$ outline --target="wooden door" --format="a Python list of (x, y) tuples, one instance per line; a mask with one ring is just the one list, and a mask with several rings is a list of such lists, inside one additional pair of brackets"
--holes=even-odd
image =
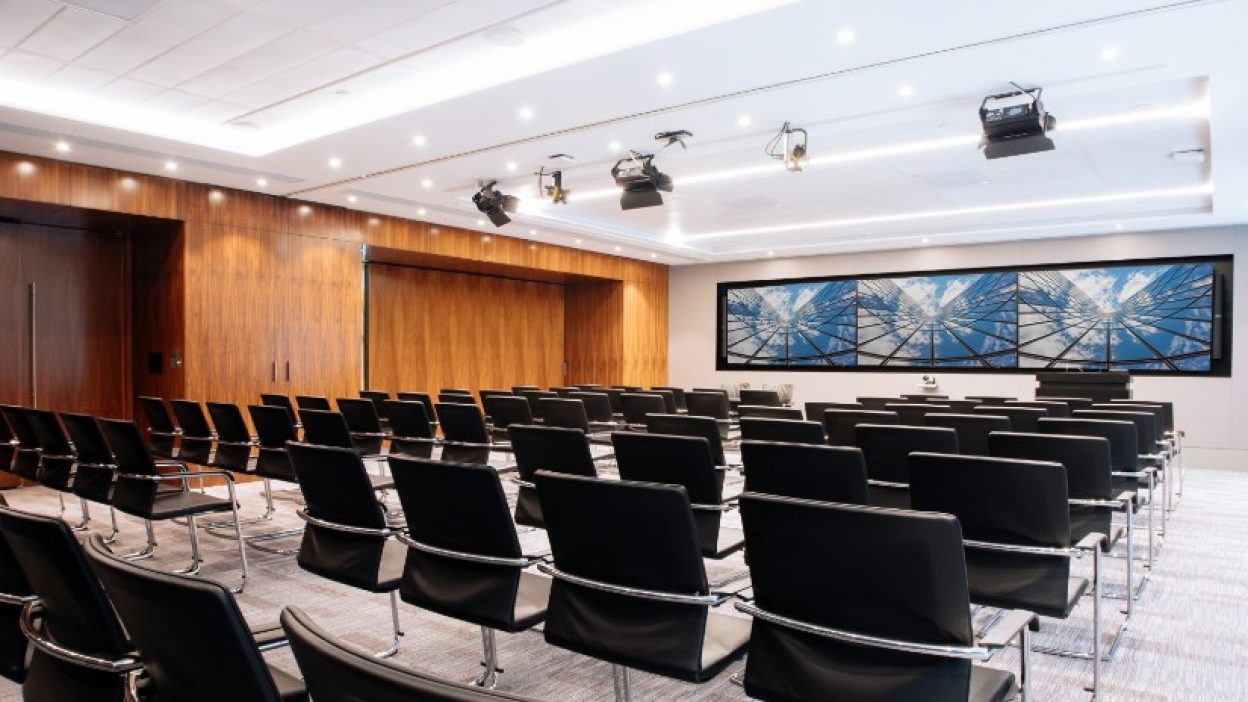
[(278, 356), (279, 380), (288, 394), (322, 395), (331, 398), (357, 396), (360, 389), (362, 362), (362, 316), (363, 294), (361, 249), (360, 244), (298, 235), (284, 235), (280, 237), (280, 295), (283, 303)]
[(28, 289), (22, 278), (19, 226), (15, 223), (0, 222), (0, 404), (22, 404), (30, 401), (29, 375), (28, 303)]

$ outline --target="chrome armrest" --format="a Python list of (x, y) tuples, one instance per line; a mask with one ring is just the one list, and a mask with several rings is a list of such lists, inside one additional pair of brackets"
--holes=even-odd
[(394, 435), (392, 434), (387, 436), (393, 441), (416, 443), (420, 442), (433, 443), (435, 444), (439, 441), (434, 437), (413, 437)]
[(963, 543), (965, 547), (978, 550), (1037, 555), (1060, 556), (1069, 558), (1082, 556), (1084, 552), (1075, 547), (1062, 548), (1062, 547), (1033, 546), (964, 539)]
[(735, 501), (726, 501), (718, 504), (709, 504), (691, 503), (692, 510), (697, 511), (724, 512), (730, 511), (736, 507)]
[(1083, 537), (1073, 548), (1085, 551), (1091, 551), (1097, 548), (1099, 545), (1107, 540), (1107, 535), (1099, 532), (1090, 532)]
[(596, 462), (606, 460), (610, 460), (615, 458), (615, 454), (613, 453), (607, 453), (597, 456), (590, 457), (592, 462)]
[(14, 605), (23, 605), (39, 601), (38, 595), (17, 595), (9, 593), (0, 592), (0, 603)]
[(297, 510), (297, 515), (306, 522), (314, 526), (340, 532), (361, 535), (376, 536), (386, 538), (399, 533), (396, 529), (384, 528), (363, 527), (343, 524), (317, 518), (308, 514), (306, 508)]
[(1079, 498), (1069, 498), (1068, 503), (1075, 506), (1083, 506), (1104, 507), (1121, 508), (1134, 499), (1135, 491), (1124, 491), (1116, 497), (1109, 499)]
[(892, 488), (909, 490), (909, 485), (905, 483), (892, 482), (872, 479), (867, 480), (869, 486), (885, 487)]
[(539, 557), (522, 556), (518, 558), (491, 556), (448, 549), (434, 546), (417, 541), (407, 534), (399, 531), (395, 537), (408, 548), (438, 556), (469, 562), (482, 564), (520, 568), (526, 568), (541, 561)]
[(250, 439), (247, 441), (227, 441), (218, 439), (217, 442), (218, 446), (241, 446), (253, 447), (258, 446), (258, 442), (254, 439)]
[(1035, 614), (1028, 611), (1015, 609), (1010, 611), (998, 619), (989, 628), (979, 640), (979, 645), (990, 650), (994, 650), (1007, 647), (1031, 622), (1037, 618)]
[(118, 674), (141, 669), (143, 661), (136, 655), (130, 655), (115, 659), (79, 652), (61, 645), (44, 636), (34, 624), (33, 620), (38, 606), (38, 602), (27, 602), (23, 608), (19, 621), (19, 627), (27, 639), (40, 651), (56, 659), (94, 670)]
[(173, 474), (163, 474), (153, 475), (126, 473), (119, 472), (116, 477), (121, 478), (155, 482), (174, 480), (185, 482), (190, 480), (201, 479), (209, 477), (225, 477), (231, 486), (231, 492), (234, 481), (234, 475), (226, 471), (217, 471), (183, 471)]
[(524, 488), (536, 489), (535, 483), (523, 479), (518, 476), (513, 476), (512, 482), (521, 487)]
[(641, 589), (593, 580), (563, 572), (553, 565), (540, 562), (536, 565), (539, 570), (555, 579), (583, 587), (619, 595), (664, 602), (712, 607), (720, 605), (727, 600), (727, 596), (712, 594), (707, 595), (678, 593)]
[(173, 467), (180, 468), (182, 472), (190, 471), (185, 462), (174, 459), (160, 459), (152, 461), (158, 468), (168, 468)]
[(371, 438), (375, 438), (390, 439), (394, 437), (390, 432), (366, 432), (352, 431), (350, 433), (352, 437)]

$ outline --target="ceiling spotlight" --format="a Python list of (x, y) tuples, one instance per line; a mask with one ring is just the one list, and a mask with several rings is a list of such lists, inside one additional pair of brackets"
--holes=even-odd
[(800, 172), (809, 157), (808, 150), (808, 136), (806, 130), (792, 127), (787, 121), (767, 145), (765, 153), (773, 159), (783, 162), (785, 169), (794, 172)]
[(350, 203), (354, 203), (358, 202), (358, 198), (356, 195), (352, 194), (353, 195), (348, 195), (346, 199)]
[(337, 157), (332, 157), (328, 159), (328, 167), (335, 169), (341, 167), (342, 163), (341, 159)]
[(619, 252), (622, 251), (622, 247), (618, 246), (614, 246), (614, 250), (615, 252)]
[(669, 71), (661, 71), (656, 78), (656, 83), (662, 87), (670, 87), (674, 82), (674, 77)]
[(427, 189), (433, 187), (433, 181), (428, 178), (423, 178), (420, 182), (421, 187)]
[(1119, 222), (1114, 224), (1114, 229), (1117, 230), (1121, 231), (1124, 227), (1123, 223)]
[(65, 141), (58, 141), (55, 145), (55, 151), (62, 153), (66, 153), (70, 152), (71, 148), (70, 144)]
[(927, 237), (923, 237), (920, 241), (924, 244), (929, 244), (931, 239)]
[(1117, 60), (1120, 54), (1118, 48), (1111, 46), (1102, 49), (1100, 56), (1103, 61), (1110, 62)]
[(537, 230), (535, 229), (530, 229), (528, 233), (532, 236), (537, 236), (538, 234)]
[(771, 257), (774, 256), (774, 251), (767, 251), (767, 256)]
[(979, 115), (983, 128), (981, 143), (986, 158), (993, 159), (1054, 150), (1055, 144), (1046, 134), (1056, 127), (1056, 118), (1046, 111), (1040, 99), (1042, 88), (1024, 89), (1014, 84), (1019, 90), (985, 97), (979, 109)]
[(173, 172), (178, 170), (178, 166), (177, 161), (169, 160), (164, 163), (164, 169), (168, 171)]
[(752, 118), (748, 115), (740, 115), (737, 119), (737, 125), (741, 127), (746, 127), (750, 126), (752, 122)]
[(619, 152), (622, 148), (621, 142), (615, 141), (610, 141), (607, 147), (610, 152), (614, 153)]
[(518, 167), (515, 161), (508, 161), (505, 166), (507, 171), (512, 172), (516, 171)]
[(852, 44), (856, 37), (854, 31), (848, 28), (842, 28), (835, 33), (835, 39), (838, 44), (847, 45)]
[(529, 107), (525, 106), (519, 109), (517, 113), (519, 118), (523, 120), (531, 120), (535, 114), (533, 109)]
[(419, 147), (423, 147), (427, 145), (427, 140), (425, 136), (421, 135), (417, 135), (412, 138), (412, 145)]
[(259, 187), (267, 187), (268, 183), (267, 179), (261, 177), (256, 179), (256, 185)]
[(898, 89), (898, 95), (902, 97), (909, 97), (913, 95), (915, 91), (914, 87), (909, 84), (902, 84)]
[(477, 226), (481, 227), (485, 225), (485, 220), (483, 219), (478, 219), (476, 222)]
[[(562, 187), (562, 170), (556, 170), (547, 174), (544, 166), (537, 172), (538, 180), (538, 190), (539, 196), (547, 198), (554, 204), (567, 204), (567, 198), (571, 191)], [(551, 184), (547, 185), (545, 181), (548, 176), (551, 180)]]
[(423, 208), (418, 208), (416, 212), (417, 212), (418, 216), (424, 216), (428, 213), (426, 209), (422, 207)]
[(622, 188), (620, 203), (622, 209), (627, 210), (662, 205), (663, 201), (660, 192), (673, 192), (673, 182), (671, 177), (660, 172), (653, 164), (654, 155), (631, 151), (629, 157), (618, 161), (611, 170), (611, 174), (616, 184)]
[(574, 243), (578, 244), (582, 244), (583, 242), (583, 240), (578, 238), (574, 240)]
[(298, 213), (302, 216), (308, 216), (311, 212), (311, 208), (307, 205), (301, 205), (298, 209)]
[[(518, 198), (503, 193), (494, 189), (497, 181), (479, 181), (480, 190), (471, 199), (481, 213), (485, 214), (496, 227), (500, 227), (510, 222), (511, 218), (506, 214), (515, 212), (519, 204)], [(485, 223), (479, 220), (479, 226)]]

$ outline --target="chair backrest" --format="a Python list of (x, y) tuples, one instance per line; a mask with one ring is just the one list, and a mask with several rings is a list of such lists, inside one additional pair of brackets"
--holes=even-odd
[(386, 414), (385, 402), (391, 399), (389, 391), (369, 390), (361, 390), (359, 394), (361, 398), (370, 400), (373, 404), (376, 412), (379, 417), (388, 418)]
[(539, 391), (543, 389), (538, 386), (521, 385), (517, 385), (512, 387), (513, 394), (520, 395), (526, 391)]
[(611, 388), (618, 389), (624, 392), (629, 393), (639, 393), (643, 391), (643, 388), (640, 386), (626, 385), (612, 385)]
[(12, 442), (16, 440), (6, 418), (0, 412), (0, 471), (11, 471), (13, 458), (16, 451), (16, 447)]
[(139, 401), (150, 430), (158, 433), (172, 434), (179, 430), (163, 399), (149, 396), (140, 396)]
[(856, 402), (832, 402), (817, 401), (813, 402), (806, 402), (804, 406), (805, 420), (812, 421), (822, 422), (824, 417), (824, 412), (829, 409), (864, 409), (863, 404)]
[[(1165, 439), (1166, 423), (1165, 409), (1162, 405), (1136, 403), (1113, 402), (1115, 403), (1095, 403), (1089, 409), (1097, 411), (1114, 411), (1135, 412), (1152, 414), (1154, 418), (1152, 425), (1154, 432), (1154, 440), (1159, 442)], [(1157, 447), (1153, 447), (1150, 452), (1155, 451)]]
[(902, 425), (923, 426), (926, 415), (933, 413), (948, 413), (953, 411), (949, 405), (930, 403), (887, 403), (884, 410), (896, 412)]
[(939, 400), (927, 399), (925, 404), (940, 405), (948, 407), (944, 412), (960, 414), (968, 414), (973, 413), (974, 408), (982, 404), (980, 401), (968, 399), (947, 399)]
[(281, 612), (281, 623), (289, 638), (290, 648), (303, 675), (309, 694), (318, 702), (410, 702), (417, 700), (428, 702), (481, 702), (493, 700), (523, 701), (522, 697), (439, 679), (381, 659), (336, 640), (318, 626), (299, 608), (291, 606)]
[(1032, 401), (1012, 400), (1004, 403), (1005, 405), (1046, 410), (1048, 417), (1063, 418), (1070, 418), (1071, 406), (1065, 402), (1058, 401), (1040, 400)]
[(905, 484), (909, 483), (908, 457), (911, 452), (959, 453), (958, 435), (953, 429), (942, 427), (923, 427), (895, 425), (859, 424), (856, 429), (857, 445), (864, 453), (869, 479)]
[(677, 411), (683, 411), (687, 409), (685, 393), (684, 388), (665, 386), (651, 387), (651, 391), (658, 391), (671, 392), (674, 399)]
[(996, 431), (1011, 431), (1012, 426), (1009, 416), (978, 414), (932, 413), (925, 416), (925, 426), (951, 428), (957, 432), (959, 452), (965, 455), (989, 456), (989, 433)]
[(708, 417), (721, 420), (729, 420), (731, 412), (731, 407), (726, 393), (719, 391), (710, 392), (706, 391), (692, 391), (685, 394), (688, 414), (692, 416)]
[(836, 446), (857, 446), (856, 426), (860, 424), (900, 424), (900, 419), (896, 412), (880, 410), (837, 410), (831, 409), (824, 412), (823, 422), (828, 444)]
[(777, 407), (781, 406), (780, 394), (777, 390), (761, 389), (741, 389), (740, 394), (740, 400), (742, 405), (747, 405)]
[(717, 420), (705, 417), (676, 414), (650, 414), (644, 419), (649, 434), (657, 434), (704, 438), (707, 442), (715, 465), (720, 466), (727, 465)]
[(317, 396), (297, 395), (294, 400), (300, 410), (307, 410), (328, 411), (332, 410), (329, 399), (323, 396)]
[(50, 410), (25, 408), (23, 412), (32, 431), (45, 461), (54, 456), (68, 459), (73, 463), (74, 451), (67, 434), (55, 412)]
[(553, 386), (548, 389), (560, 398), (568, 398), (571, 393), (580, 391), (578, 388), (570, 386)]
[(1088, 499), (1111, 499), (1113, 484), (1109, 441), (1102, 437), (1012, 432), (995, 432), (989, 436), (990, 456), (1054, 462), (1062, 464), (1066, 470), (1068, 493), (1071, 498)]
[(260, 396), (262, 405), (267, 406), (281, 407), (286, 410), (289, 416), (289, 420), (292, 425), (297, 422), (297, 411), (289, 396), (282, 394), (262, 393)]
[(669, 414), (665, 399), (660, 394), (642, 393), (624, 393), (621, 397), (625, 421), (630, 424), (645, 425), (647, 414)]
[(92, 534), (85, 550), (92, 569), (102, 583), (125, 628), (143, 659), (144, 667), (162, 697), (193, 702), (211, 702), (224, 699), (252, 702), (281, 702), (279, 691), (243, 616), (227, 588), (210, 580), (165, 574), (120, 560), (107, 549), (100, 534)]
[(119, 473), (139, 475), (155, 475), (159, 473), (154, 459), (143, 439), (137, 424), (129, 420), (99, 418), (98, 423), (111, 449)]
[(1072, 411), (1079, 409), (1086, 409), (1096, 402), (1092, 399), (1083, 397), (1051, 396), (1044, 396), (1037, 393), (1035, 399), (1037, 401), (1059, 401), (1068, 405)]
[(1164, 426), (1167, 431), (1175, 431), (1174, 405), (1172, 401), (1160, 401), (1140, 399), (1111, 399), (1109, 402), (1113, 404), (1119, 403), (1129, 405), (1155, 405), (1163, 408)]
[(420, 392), (397, 392), (396, 399), (400, 401), (414, 401), (424, 403), (427, 416), (432, 420), (435, 415), (434, 402), (432, 398), (428, 393)]
[(623, 413), (623, 407), (622, 396), (625, 391), (615, 387), (603, 390), (607, 395), (613, 414), (619, 415)]
[(424, 439), (434, 439), (435, 433), (429, 415), (430, 408), (422, 402), (409, 400), (389, 400), (385, 403), (387, 415), (395, 439), (407, 438)]
[(802, 420), (804, 416), (802, 409), (769, 405), (749, 405), (742, 403), (736, 408), (740, 418), (750, 417), (795, 420)]
[(578, 429), (584, 432), (590, 432), (589, 420), (584, 402), (579, 399), (559, 397), (561, 398), (543, 398), (539, 400), (539, 413), (543, 420), (544, 426), (559, 427)]
[(480, 408), (476, 404), (453, 403), (440, 402), (435, 407), (444, 438), (448, 441), (477, 444), (489, 444), (489, 437), (483, 414)]
[(504, 429), (513, 424), (532, 424), (534, 415), (531, 405), (526, 398), (512, 395), (506, 396), (485, 396), (482, 400), (484, 413), (490, 417), (493, 426), (497, 429)]
[(1110, 443), (1110, 459), (1114, 472), (1135, 472), (1139, 465), (1136, 426), (1133, 422), (1118, 420), (1063, 418), (1045, 418), (1038, 421), (1039, 433), (1052, 434), (1102, 437)]
[(526, 425), (512, 425), (508, 431), (520, 478), (531, 483), (537, 471), (541, 470), (593, 477), (597, 474), (587, 435), (577, 429), (558, 427)]
[(859, 448), (751, 440), (741, 442), (742, 461), (745, 469), (745, 487), (748, 491), (803, 499), (858, 504), (867, 504), (869, 498), (865, 461)]
[[(955, 516), (812, 501), (748, 493), (741, 497), (741, 509), (756, 605), (767, 612), (808, 623), (869, 636), (937, 645), (966, 646), (973, 644), (969, 593), (961, 531)], [(764, 658), (777, 664), (746, 671), (746, 692), (752, 697), (766, 699), (917, 699), (945, 702), (970, 699), (971, 661), (922, 656), (851, 645), (813, 637), (755, 619), (749, 664)], [(813, 559), (806, 544), (820, 544), (819, 557)]]
[[(19, 619), (24, 605), (17, 603), (0, 603), (0, 675), (16, 683), (22, 683), (26, 677), (29, 643), (20, 628)], [(19, 598), (34, 596), (34, 592), (25, 577), (11, 549), (0, 534), (0, 593)], [(7, 501), (0, 494), (0, 507), (8, 507)], [(0, 417), (0, 425), (5, 421)]]
[(679, 410), (675, 399), (675, 395), (671, 390), (655, 389), (642, 392), (649, 394), (656, 394), (663, 398), (665, 411), (670, 414), (676, 414)]
[(1, 405), (0, 410), (18, 443), (11, 470), (18, 475), (29, 480), (38, 480), (38, 470), (41, 460), (40, 456), (41, 452), (38, 438), (23, 408), (15, 405)]
[(480, 389), (477, 393), (483, 403), (486, 398), (492, 396), (514, 396), (517, 394), (509, 390), (499, 389)]
[(974, 401), (979, 405), (1000, 405), (1010, 401), (1016, 401), (1017, 397), (1007, 396), (981, 395), (966, 395), (965, 400)]
[(588, 421), (602, 423), (611, 423), (614, 419), (610, 396), (606, 392), (592, 391), (569, 393), (569, 399), (580, 400), (583, 404)]
[(338, 398), (337, 403), (339, 410), (351, 432), (360, 433), (376, 434), (382, 432), (381, 416), (372, 400), (367, 398)]
[(349, 427), (342, 413), (329, 410), (317, 410), (301, 409), (299, 414), (304, 428), (303, 441), (310, 444), (350, 449), (354, 448)]
[(249, 405), (249, 413), (257, 433), (257, 439), (259, 446), (255, 469), (256, 474), (262, 477), (290, 482), (297, 482), (297, 478), (291, 465), (286, 449), (287, 442), (297, 440), (296, 429), (286, 409), (279, 406)]
[(612, 437), (620, 479), (637, 482), (664, 483), (683, 486), (693, 504), (716, 505), (722, 500), (722, 474), (718, 473), (708, 440), (703, 437), (697, 437), (631, 432), (613, 432)]
[(472, 392), (468, 389), (464, 388), (448, 388), (444, 387), (439, 389), (439, 394), (454, 394), (471, 396)]
[(241, 442), (245, 443), (251, 441), (251, 435), (243, 415), (238, 406), (232, 403), (206, 402), (206, 407), (219, 441), (226, 442)]
[(1038, 419), (1048, 416), (1047, 410), (1038, 408), (1013, 406), (1014, 405), (979, 405), (973, 409), (975, 414), (1009, 417), (1011, 430), (1022, 432), (1036, 432)]
[(470, 394), (466, 392), (444, 392), (438, 393), (437, 398), (438, 403), (445, 404), (457, 404), (476, 405), (476, 399)]
[(587, 391), (600, 392), (606, 387), (601, 384), (590, 383), (585, 384), (576, 384), (575, 387), (582, 391)]
[(185, 399), (170, 400), (169, 404), (182, 430), (183, 439), (212, 439), (214, 432), (202, 405), (198, 401)]
[(1072, 418), (1079, 419), (1097, 419), (1115, 421), (1130, 421), (1136, 425), (1137, 452), (1142, 455), (1157, 453), (1156, 439), (1160, 434), (1160, 422), (1157, 416), (1149, 412), (1135, 412), (1085, 409), (1072, 411)]
[(95, 417), (87, 414), (77, 413), (62, 413), (61, 417), (63, 424), (73, 443), (79, 462), (103, 465), (113, 464), (114, 460), (106, 438), (100, 428)]
[(542, 399), (556, 399), (559, 397), (557, 393), (551, 391), (535, 390), (526, 390), (519, 393), (529, 404), (530, 410), (534, 417), (541, 417), (539, 403)]
[(790, 419), (778, 419), (742, 416), (740, 424), (742, 440), (751, 440), (807, 444), (826, 445), (823, 423)]
[(907, 401), (913, 401), (922, 402), (935, 401), (941, 404), (945, 404), (942, 402), (951, 398), (948, 395), (940, 394), (933, 394), (922, 393), (918, 394), (901, 394), (899, 397)]
[(898, 397), (864, 396), (856, 397), (857, 402), (862, 405), (865, 409), (881, 411), (886, 409), (886, 405), (891, 404), (902, 403), (906, 402), (902, 398)]

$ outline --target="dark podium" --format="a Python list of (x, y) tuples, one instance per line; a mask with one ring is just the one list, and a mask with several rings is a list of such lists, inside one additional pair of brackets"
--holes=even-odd
[(1038, 382), (1035, 394), (1037, 398), (1046, 397), (1077, 397), (1088, 398), (1098, 402), (1106, 402), (1112, 399), (1131, 399), (1131, 374), (1124, 371), (1089, 371), (1087, 372), (1059, 372), (1037, 373), (1036, 377)]

